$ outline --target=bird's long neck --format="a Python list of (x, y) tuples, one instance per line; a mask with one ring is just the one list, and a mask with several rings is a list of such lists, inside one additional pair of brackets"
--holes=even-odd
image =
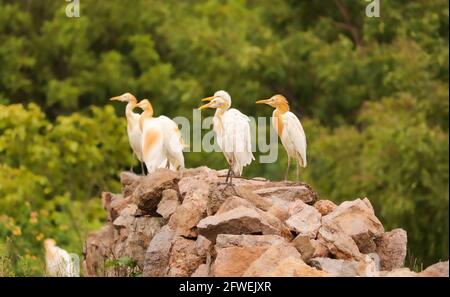
[(221, 135), (223, 131), (223, 120), (222, 122), (223, 116), (228, 109), (228, 107), (226, 108), (217, 108), (215, 114), (214, 118), (216, 119), (214, 122), (214, 130), (217, 134)]
[(289, 111), (290, 110), (289, 105), (287, 102), (281, 102), (283, 103), (279, 103), (276, 107), (277, 114), (283, 114)]
[(150, 106), (146, 108), (142, 114), (141, 114), (139, 123), (141, 131), (143, 130), (143, 124), (146, 118), (147, 119), (152, 118), (154, 113), (152, 106)]
[(125, 113), (127, 118), (128, 118), (132, 117), (133, 113), (133, 109), (134, 109), (137, 103), (137, 101), (130, 101), (126, 106), (126, 108)]

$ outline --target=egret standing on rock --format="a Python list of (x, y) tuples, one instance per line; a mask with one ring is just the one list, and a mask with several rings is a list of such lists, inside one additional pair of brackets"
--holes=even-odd
[(151, 104), (148, 99), (142, 99), (136, 106), (144, 110), (139, 121), (139, 126), (142, 133), (141, 148), (143, 161), (145, 162), (148, 172), (151, 173), (157, 169), (163, 167), (167, 162), (167, 166), (175, 170), (184, 168), (184, 158), (183, 154), (184, 144), (183, 139), (176, 123), (166, 116), (153, 117), (154, 112)]
[(272, 121), (273, 126), (278, 135), (279, 136), (288, 156), (288, 163), (285, 177), (285, 181), (288, 176), (291, 159), (292, 157), (297, 163), (297, 172), (296, 170), (297, 180), (299, 179), (299, 166), (305, 167), (307, 166), (306, 151), (307, 146), (305, 133), (299, 120), (294, 113), (290, 112), (289, 105), (285, 97), (281, 95), (273, 95), (270, 99), (257, 101), (256, 104), (266, 104), (276, 108), (273, 112)]
[(113, 100), (124, 102), (129, 102), (126, 106), (125, 113), (127, 121), (127, 131), (129, 142), (133, 152), (141, 163), (141, 169), (143, 175), (145, 173), (144, 169), (142, 155), (141, 142), (142, 134), (139, 125), (140, 114), (133, 112), (133, 110), (137, 105), (137, 100), (135, 96), (129, 93), (125, 93), (121, 95), (109, 99), (115, 101)]
[(207, 108), (215, 108), (216, 110), (213, 123), (213, 127), (218, 144), (230, 166), (227, 174), (226, 183), (232, 186), (232, 177), (241, 175), (244, 167), (250, 164), (254, 158), (252, 153), (251, 142), (250, 119), (245, 115), (236, 109), (230, 108), (231, 104), (231, 96), (226, 92), (222, 90), (216, 92), (213, 96), (202, 99), (205, 102), (210, 102), (198, 108), (201, 110)]

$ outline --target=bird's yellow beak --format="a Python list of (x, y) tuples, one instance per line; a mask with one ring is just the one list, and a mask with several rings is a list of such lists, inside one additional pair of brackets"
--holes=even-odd
[(214, 98), (214, 96), (209, 96), (211, 97), (207, 97), (200, 100), (203, 102), (209, 102), (213, 100)]
[(117, 96), (110, 98), (110, 101), (120, 101), (121, 97), (122, 96)]
[(262, 100), (256, 101), (256, 104), (269, 104), (270, 103), (270, 99), (265, 99), (267, 100)]
[[(206, 104), (199, 107), (198, 110), (202, 110), (208, 108), (212, 105), (212, 102), (210, 102)], [(204, 98), (207, 99), (209, 98)], [(201, 100), (204, 101), (206, 100)]]

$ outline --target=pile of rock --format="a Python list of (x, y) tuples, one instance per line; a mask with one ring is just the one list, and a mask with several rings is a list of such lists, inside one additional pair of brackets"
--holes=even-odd
[[(343, 202), (338, 206), (328, 200), (318, 200), (318, 195), (306, 184), (298, 182), (273, 182), (262, 179), (234, 179), (235, 188), (222, 185), (224, 172), (202, 167), (178, 172), (162, 169), (149, 176), (139, 176), (129, 173), (121, 173), (123, 194), (102, 193), (103, 206), (108, 214), (108, 223), (99, 231), (90, 235), (85, 243), (83, 269), (86, 276), (126, 276), (136, 270), (146, 276), (425, 276), (448, 275), (448, 261), (435, 264), (419, 274), (403, 268), (408, 244), (405, 230), (399, 229), (386, 232), (375, 214), (371, 204), (367, 198)], [(134, 266), (107, 264), (124, 257), (133, 260)]]

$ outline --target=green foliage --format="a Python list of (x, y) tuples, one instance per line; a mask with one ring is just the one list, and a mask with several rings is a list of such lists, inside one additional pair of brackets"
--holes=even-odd
[[(308, 140), (308, 167), (302, 171), (302, 178), (312, 184), (321, 196), (338, 202), (368, 195), (387, 229), (401, 227), (407, 230), (411, 251), (425, 266), (440, 259), (448, 259), (448, 134), (449, 112), (448, 0), (384, 0), (381, 9), (381, 18), (367, 18), (364, 13), (366, 2), (350, 0), (331, 1), (327, 4), (306, 0), (259, 1), (253, 0), (206, 0), (192, 1), (164, 0), (109, 1), (81, 0), (81, 18), (65, 17), (66, 2), (53, 0), (25, 1), (0, 0), (0, 205), (0, 245), (10, 264), (0, 267), (0, 275), (41, 275), (43, 266), (42, 239), (51, 236), (65, 249), (80, 254), (82, 242), (87, 232), (98, 227), (104, 219), (98, 196), (102, 190), (119, 191), (117, 172), (129, 167), (133, 161), (126, 137), (122, 104), (110, 105), (107, 98), (129, 91), (141, 98), (151, 98), (156, 114), (192, 117), (192, 109), (199, 105), (199, 99), (223, 88), (231, 93), (234, 106), (251, 116), (270, 116), (268, 109), (256, 107), (253, 102), (279, 92), (287, 95), (293, 111), (300, 115)], [(246, 175), (282, 179), (287, 161), (284, 150), (280, 145), (278, 162), (271, 164), (254, 163), (244, 170)], [(220, 153), (186, 153), (186, 166), (191, 167), (205, 165), (222, 169), (226, 162)]]

